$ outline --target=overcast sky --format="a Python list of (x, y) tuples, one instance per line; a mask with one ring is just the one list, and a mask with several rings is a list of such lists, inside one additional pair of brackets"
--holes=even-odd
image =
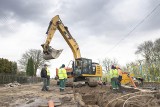
[[(117, 59), (120, 65), (124, 65), (129, 62), (137, 60), (140, 57), (134, 54), (137, 48), (137, 46), (145, 41), (151, 40), (153, 41), (160, 37), (160, 5), (159, 7), (160, 0), (0, 0), (0, 57), (8, 59), (12, 61), (17, 61), (21, 58), (22, 54), (31, 49), (41, 49), (42, 51), (41, 45), (45, 40), (46, 36), (45, 32), (52, 17), (56, 15), (60, 15), (61, 20), (63, 21), (64, 25), (68, 26), (70, 32), (74, 38), (75, 38), (79, 45), (82, 57), (93, 59), (93, 61), (98, 62), (99, 59), (103, 59), (107, 57), (112, 59), (113, 58)], [(71, 50), (57, 29), (57, 31), (50, 45), (56, 49), (64, 49), (64, 50), (59, 58), (51, 61), (51, 69), (58, 67), (63, 63), (68, 65), (69, 61), (73, 59), (73, 55)], [(135, 27), (137, 28), (133, 32), (129, 34)], [(155, 11), (152, 10), (155, 9)]]

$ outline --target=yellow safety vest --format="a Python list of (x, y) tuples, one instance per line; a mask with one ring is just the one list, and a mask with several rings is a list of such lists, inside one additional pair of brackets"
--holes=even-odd
[(111, 69), (110, 72), (110, 78), (117, 77), (118, 77), (118, 73), (117, 69)]
[(47, 76), (50, 76), (50, 72), (48, 68), (48, 66), (46, 70), (47, 70)]
[(58, 75), (59, 79), (63, 79), (67, 78), (66, 70), (63, 68), (62, 68), (58, 70)]

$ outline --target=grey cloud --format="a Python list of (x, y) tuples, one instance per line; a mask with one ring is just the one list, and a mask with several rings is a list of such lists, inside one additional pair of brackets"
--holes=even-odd
[[(61, 4), (62, 12), (62, 17), (64, 13), (68, 15), (63, 17), (66, 21), (67, 19), (67, 23), (72, 26), (73, 25), (75, 25), (78, 30), (78, 26), (80, 29), (84, 29), (84, 33), (85, 35), (85, 31), (90, 32), (90, 35), (94, 36), (98, 36), (105, 35), (111, 36), (110, 33), (111, 31), (116, 32), (121, 31), (126, 29), (127, 25), (124, 24), (120, 22), (118, 22), (116, 17), (113, 17), (111, 13), (110, 12), (113, 8), (115, 5), (115, 3), (119, 3), (121, 1), (115, 0), (114, 1), (108, 0), (98, 0), (93, 2), (92, 0), (84, 0), (80, 1), (73, 1), (73, 3), (71, 3), (75, 5), (69, 5), (67, 2), (62, 5)], [(112, 33), (112, 36), (116, 36), (118, 35), (113, 35)], [(118, 36), (120, 36), (119, 34)], [(87, 34), (86, 35), (87, 37)]]
[[(93, 0), (82, 0), (80, 1), (73, 1), (72, 3), (66, 2), (64, 2), (61, 6), (62, 10), (60, 11), (63, 13), (61, 13), (64, 19), (67, 20), (67, 23), (72, 26), (73, 25), (77, 26), (77, 28), (80, 27), (80, 28), (88, 31), (93, 35), (97, 36), (98, 35), (107, 35), (111, 34), (108, 32), (119, 32), (118, 34), (112, 33), (113, 38), (114, 37), (121, 36), (121, 38), (124, 34), (124, 36), (136, 26), (145, 16), (142, 16), (141, 12), (142, 12), (145, 10), (149, 12), (149, 10), (153, 9), (158, 2), (159, 1), (152, 1), (150, 0), (142, 1), (140, 5), (140, 10), (137, 11), (138, 15), (137, 19), (138, 20), (129, 21), (131, 22), (126, 23), (119, 21), (118, 22), (119, 17), (116, 17), (111, 14), (111, 10), (120, 3), (126, 1), (124, 0), (120, 0), (122, 1), (116, 0), (98, 0), (93, 2)], [(136, 29), (146, 30), (154, 28), (159, 28), (160, 26), (158, 22), (159, 22), (159, 14), (155, 14), (158, 16), (153, 15), (152, 17), (153, 19), (146, 21), (139, 27)], [(145, 2), (147, 3), (145, 4), (149, 4), (149, 7), (145, 6), (146, 5), (142, 3)], [(67, 14), (67, 16), (63, 16), (63, 14)], [(140, 16), (141, 18), (142, 19), (138, 19)], [(119, 13), (117, 12), (117, 14), (121, 14)]]
[[(113, 16), (111, 12), (117, 5), (118, 4), (123, 2), (127, 0), (93, 0), (62, 0), (60, 3), (59, 12), (60, 16), (65, 24), (68, 25), (69, 28), (73, 27), (79, 29), (84, 29), (83, 33), (85, 36), (85, 33), (89, 34), (93, 36), (97, 36), (106, 35), (111, 37), (122, 36), (126, 33), (128, 33), (140, 20), (133, 21), (126, 23), (119, 21), (119, 17), (117, 17)], [(45, 14), (49, 11), (54, 14), (54, 10), (50, 10), (53, 6), (53, 8), (57, 6), (54, 4), (54, 0), (53, 1), (39, 0), (1, 0), (0, 3), (0, 23), (6, 23), (1, 20), (8, 20), (12, 19), (16, 20), (17, 23), (20, 23), (31, 22), (40, 24), (45, 27), (48, 26), (49, 20), (48, 22), (49, 18), (50, 17)], [(156, 28), (160, 28), (159, 21), (159, 11), (157, 11), (157, 14), (155, 14), (140, 27), (140, 29), (145, 30)], [(158, 4), (158, 1), (150, 0), (145, 0), (145, 2), (149, 2), (150, 5), (147, 8), (147, 10), (153, 9), (152, 8), (156, 5), (154, 4)], [(147, 7), (146, 6), (145, 5), (142, 9)], [(110, 34), (112, 33), (111, 32), (117, 32), (115, 33)], [(117, 14), (121, 14), (119, 13), (117, 12)], [(141, 15), (140, 13), (139, 16)]]
[[(6, 36), (8, 32), (16, 32), (16, 29), (18, 29), (19, 25), (24, 24), (27, 22), (30, 22), (40, 24), (42, 26), (46, 26), (48, 23), (49, 16), (48, 18), (46, 14), (47, 13), (51, 6), (55, 6), (48, 1), (42, 0), (35, 1), (33, 0), (1, 0), (0, 3), (0, 36), (4, 37), (4, 33), (6, 33)], [(14, 20), (14, 22), (10, 24), (9, 22), (12, 20)]]
[(111, 27), (114, 26), (115, 22), (116, 22), (112, 16), (110, 14), (110, 9), (112, 9), (112, 4), (110, 4), (110, 0), (107, 1), (103, 0), (98, 0), (93, 2), (92, 0), (84, 0), (76, 2), (74, 1), (73, 5), (67, 6), (70, 4), (65, 3), (60, 7), (64, 9), (62, 12), (62, 14), (65, 13), (68, 15), (64, 17), (66, 18), (64, 19), (68, 19), (68, 23), (72, 23), (73, 24), (78, 25), (84, 28), (84, 29), (89, 28), (88, 30), (95, 31), (100, 31), (98, 32), (104, 31), (104, 29), (112, 30), (111, 29)]
[(43, 0), (34, 1), (32, 0), (1, 0), (0, 3), (0, 12), (1, 16), (0, 18), (2, 19), (7, 18), (9, 19), (11, 17), (16, 19), (14, 20), (20, 20), (21, 22), (26, 21), (34, 21), (32, 22), (37, 21), (43, 21), (45, 15), (45, 11), (46, 12), (48, 8), (47, 8), (49, 4), (48, 4)]
[[(149, 5), (147, 11), (148, 9), (147, 15), (149, 15), (145, 20), (144, 22), (140, 27), (141, 30), (148, 31), (159, 29), (160, 29), (160, 23), (159, 25), (160, 19), (160, 1), (156, 0), (157, 1), (152, 0), (154, 1), (150, 1)], [(155, 9), (154, 11), (152, 10)]]

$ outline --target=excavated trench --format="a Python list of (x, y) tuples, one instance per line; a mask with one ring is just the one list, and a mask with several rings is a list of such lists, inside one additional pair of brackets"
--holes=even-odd
[(137, 89), (131, 88), (124, 88), (124, 86), (121, 90), (113, 91), (111, 90), (109, 86), (105, 86), (101, 87), (102, 86), (94, 87), (89, 87), (85, 86), (80, 88), (75, 88), (75, 93), (79, 93), (82, 97), (82, 102), (83, 100), (84, 104), (80, 106), (84, 106), (85, 103), (85, 107), (151, 107), (160, 106), (160, 92), (156, 91), (144, 91), (144, 92)]
[(97, 99), (95, 95), (87, 94), (89, 95), (85, 94), (87, 95), (83, 95), (82, 98), (85, 104), (88, 105), (98, 105), (98, 103)]

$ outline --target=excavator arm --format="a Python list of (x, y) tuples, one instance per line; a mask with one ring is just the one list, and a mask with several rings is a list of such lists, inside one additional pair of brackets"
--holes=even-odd
[(46, 33), (47, 34), (47, 38), (44, 44), (41, 45), (43, 49), (44, 56), (43, 56), (45, 60), (54, 59), (58, 58), (62, 51), (63, 50), (58, 50), (54, 49), (50, 46), (49, 45), (53, 37), (56, 30), (58, 29), (61, 34), (71, 49), (73, 53), (75, 59), (80, 58), (81, 56), (79, 47), (77, 43), (73, 37), (71, 35), (67, 27), (65, 26), (64, 25), (59, 17), (59, 15), (56, 15), (56, 16), (52, 18), (48, 27), (48, 29)]

